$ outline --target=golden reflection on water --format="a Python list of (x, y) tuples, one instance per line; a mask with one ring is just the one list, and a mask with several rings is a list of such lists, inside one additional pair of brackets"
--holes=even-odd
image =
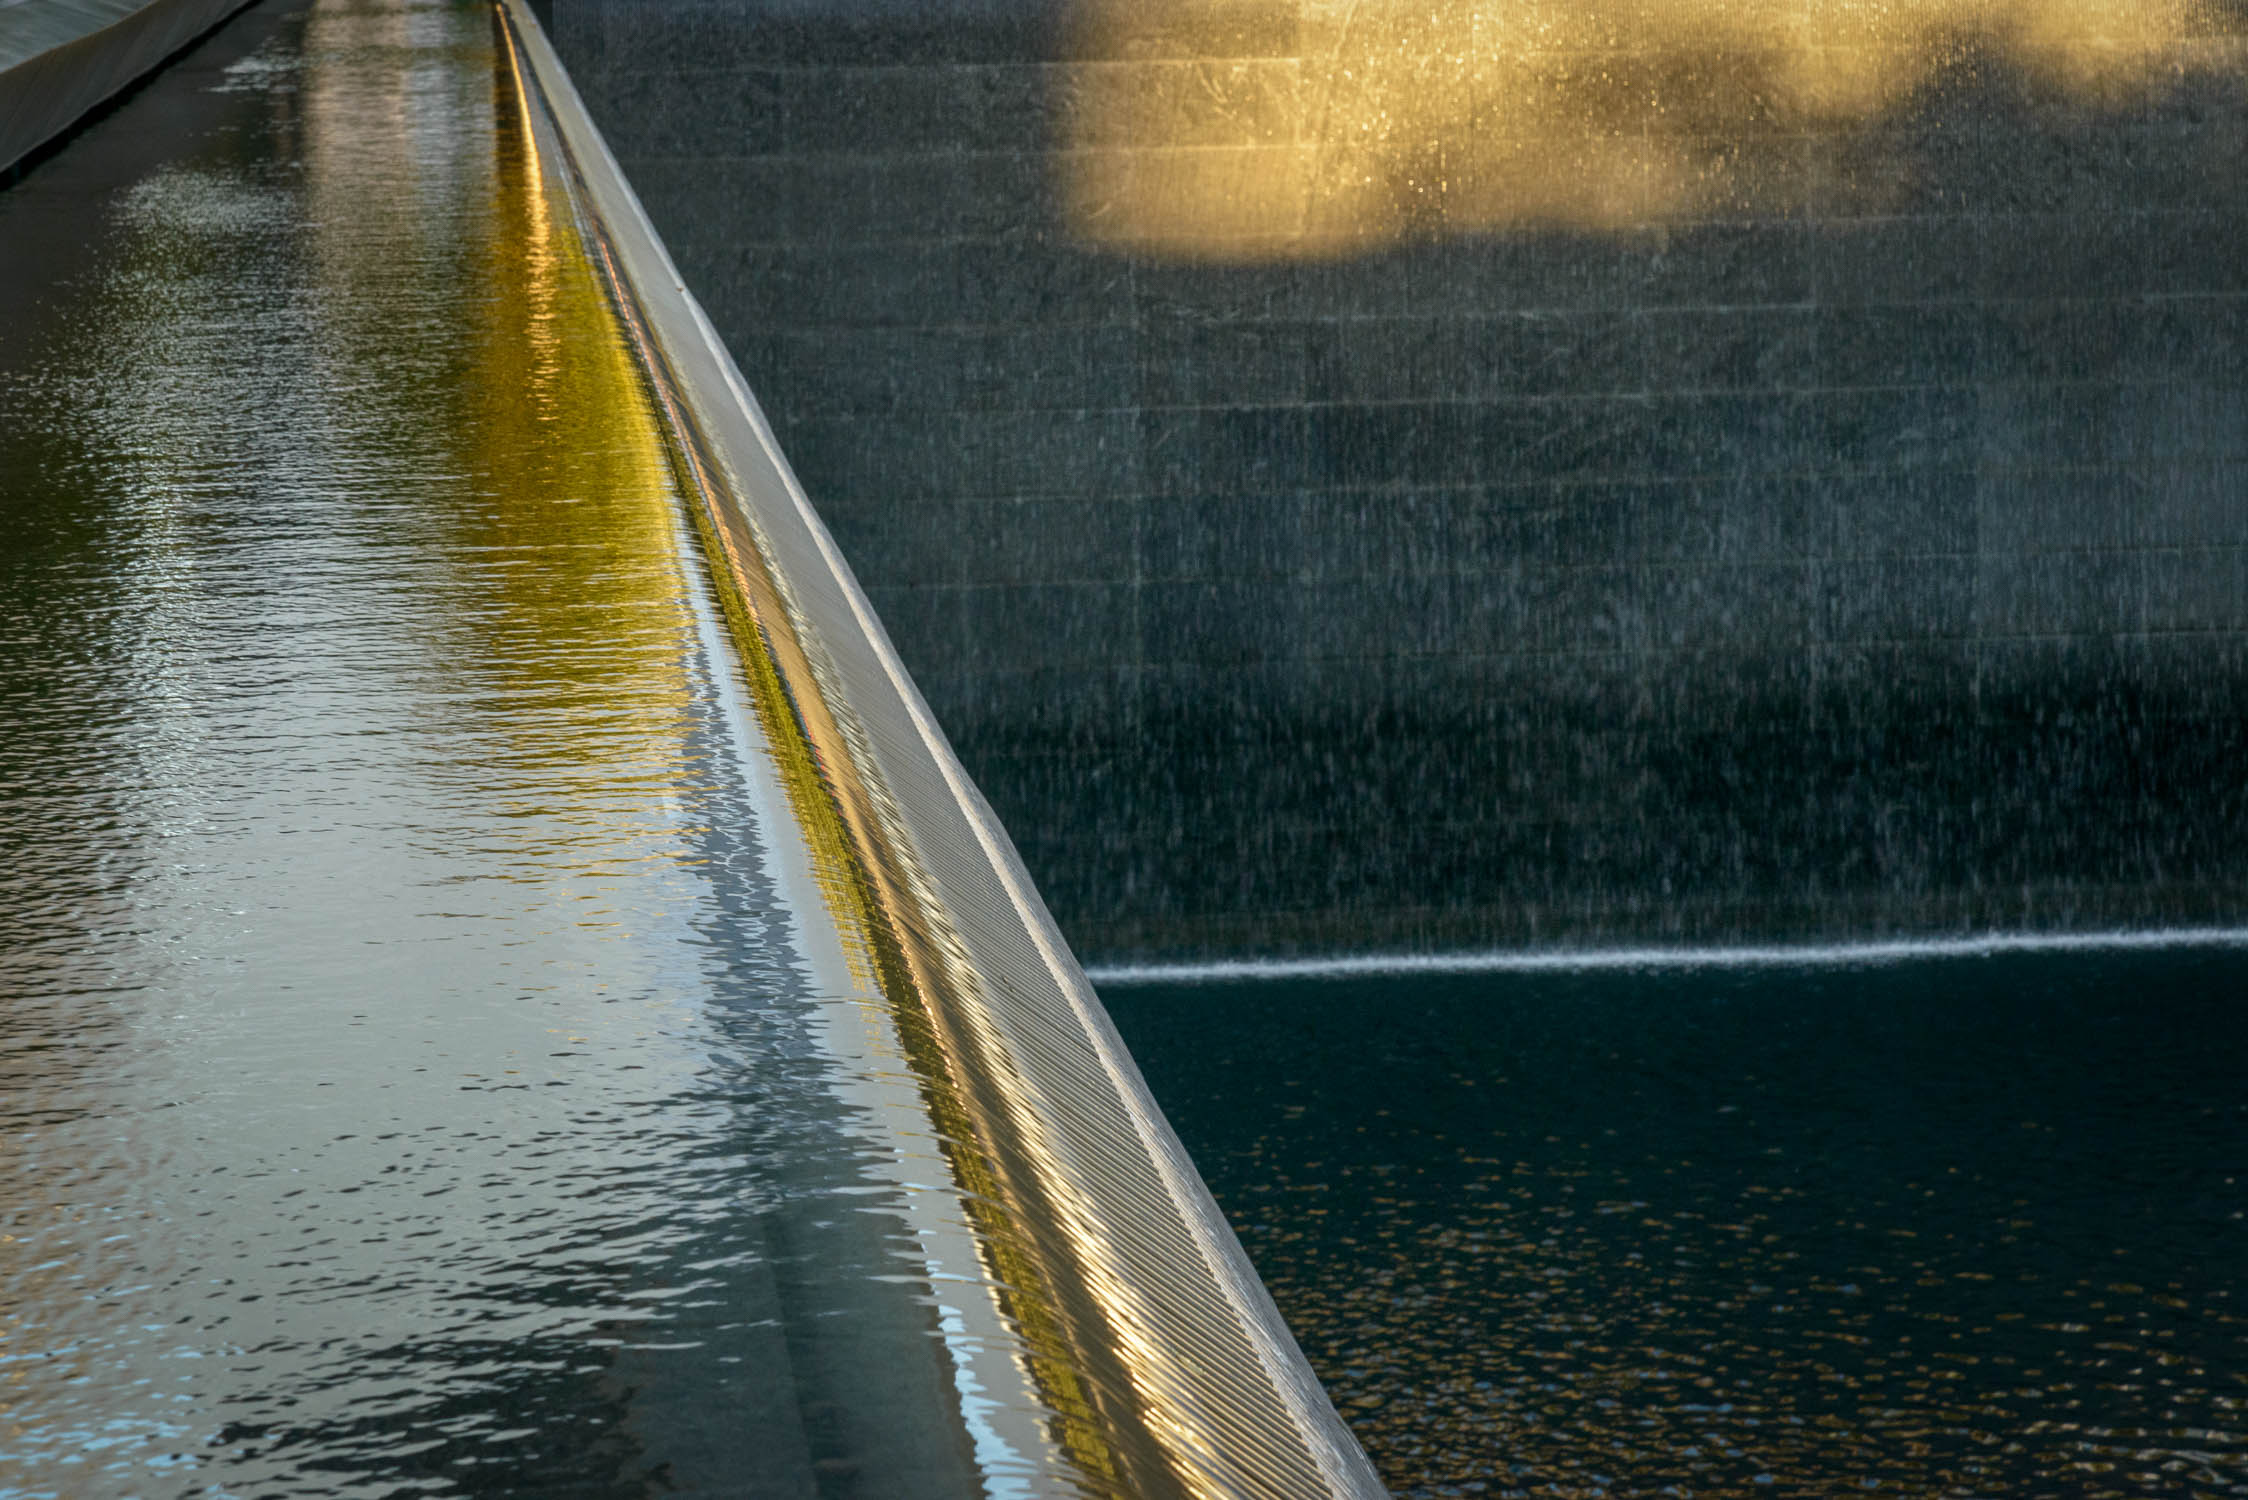
[(455, 430), (469, 441), (461, 457), (485, 503), (456, 517), (454, 544), (468, 558), (542, 557), (540, 569), (492, 568), (494, 611), (477, 625), (512, 644), (493, 658), (519, 670), (506, 689), (534, 723), (551, 713), (582, 719), (590, 735), (526, 734), (520, 753), (549, 763), (584, 756), (598, 743), (627, 744), (636, 758), (660, 743), (678, 754), (682, 713), (691, 693), (681, 628), (684, 566), (670, 453), (640, 371), (623, 338), (564, 199), (550, 191), (514, 79), (498, 85), (493, 227), (475, 282), (488, 290), (475, 304), (474, 373), (457, 387), (465, 408)]
[[(332, 71), (313, 80), (302, 102), (312, 221), (381, 223), (387, 232), (317, 236), (316, 248), (353, 364), (380, 368), (401, 392), (420, 386), (399, 413), (454, 477), (424, 510), (428, 544), (479, 604), (433, 617), (430, 661), (437, 701), (461, 709), (451, 727), (483, 742), (474, 764), (490, 801), (526, 843), (523, 880), (592, 876), (598, 889), (623, 861), (680, 859), (676, 810), (647, 779), (683, 762), (693, 693), (686, 653), (685, 575), (669, 451), (641, 375), (588, 259), (566, 200), (548, 179), (504, 60), (489, 92), (490, 137), (464, 141), (459, 124), (412, 108), (413, 73), (400, 71), (379, 91)], [(316, 12), (312, 35), (338, 30), (363, 46), (411, 47), (428, 14), (401, 6)], [(414, 319), (397, 317), (393, 281), (430, 281), (427, 261), (450, 265), (452, 340), (434, 341)]]
[(1306, 0), (1077, 0), (1073, 55), (1061, 101), (1065, 209), (1074, 232), (1095, 244), (1157, 256), (1218, 261), (1337, 255), (1433, 234), (1539, 226), (1608, 230), (1715, 213), (1772, 211), (1803, 199), (1819, 169), (1814, 138), (1876, 129), (1953, 76), (1999, 66), (2042, 100), (2071, 111), (2130, 112), (2164, 71), (2222, 61), (2222, 48), (2193, 52), (2208, 7), (2199, 0)]

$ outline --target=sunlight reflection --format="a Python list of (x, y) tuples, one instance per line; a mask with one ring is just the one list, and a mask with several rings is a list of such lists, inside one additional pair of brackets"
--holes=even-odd
[(2113, 116), (2140, 108), (2161, 75), (2223, 60), (2193, 53), (2207, 8), (2195, 0), (1249, 0), (1079, 0), (1060, 110), (1066, 212), (1075, 233), (1101, 246), (1181, 259), (1244, 260), (1341, 254), (1437, 234), (1538, 225), (1601, 230), (1724, 213), (1781, 211), (1804, 200), (1818, 174), (1818, 140), (1880, 129), (1943, 89), (1999, 77), (2032, 102)]

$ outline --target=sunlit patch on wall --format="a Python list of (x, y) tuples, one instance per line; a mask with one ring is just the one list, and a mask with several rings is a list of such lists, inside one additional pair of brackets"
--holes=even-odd
[(2241, 28), (2219, 0), (1077, 0), (1056, 108), (1063, 205), (1074, 234), (1099, 246), (1172, 259), (1242, 261), (1348, 254), (1448, 234), (1541, 226), (1600, 231), (1690, 220), (1806, 211), (1877, 212), (1910, 185), (1887, 136), (1934, 118), (1974, 149), (1975, 110), (1945, 110), (1947, 95), (1998, 101), (2045, 126), (2131, 119), (2183, 79), (2242, 72)]

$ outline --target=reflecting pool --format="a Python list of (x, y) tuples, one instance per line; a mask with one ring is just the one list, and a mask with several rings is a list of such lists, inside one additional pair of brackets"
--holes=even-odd
[(1112, 1014), (1316, 1367), (1388, 1482), (1402, 1495), (2203, 1496), (2248, 1494), (2248, 1037), (2237, 1016), (2248, 964), (2238, 953), (2020, 956), (1829, 969), (1583, 973), (1106, 989)]
[(979, 1268), (964, 1233), (926, 1198), (947, 1170), (933, 1143), (882, 1113), (911, 1090), (836, 945), (684, 515), (664, 434), (562, 197), (547, 180), (487, 6), (325, 0), (264, 6), (0, 198), (0, 1061), (0, 1494), (636, 1495), (717, 1487), (778, 1495), (955, 1495), (1035, 1481), (1040, 1428), (977, 1373)]

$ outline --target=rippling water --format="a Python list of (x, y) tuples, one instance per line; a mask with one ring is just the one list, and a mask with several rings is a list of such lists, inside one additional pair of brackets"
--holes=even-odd
[[(0, 1495), (633, 1495), (710, 1486), (784, 1495), (964, 1493), (997, 1439), (962, 1433), (958, 1382), (895, 1187), (836, 1063), (837, 1033), (756, 797), (761, 744), (712, 608), (648, 399), (536, 152), (482, 6), (325, 0), (255, 14), (267, 40), (225, 66), (188, 64), (0, 198), (0, 263), (67, 268), (0, 318), (0, 1381)], [(111, 172), (121, 142), (145, 153), (187, 117), (202, 122), (145, 171)]]
[[(935, 1495), (1033, 1488), (1002, 1418), (979, 1410), (960, 1309), (935, 1299), (926, 1185), (945, 1177), (940, 1151), (873, 1118), (905, 1080), (837, 985), (767, 788), (772, 774), (682, 518), (661, 433), (476, 6), (323, 0), (260, 8), (261, 45), (174, 74), (0, 197), (0, 1495)], [(1346, 1414), (1406, 1494), (2248, 1495), (2248, 1094), (2237, 955), (2004, 958), (1822, 973), (1540, 976), (1117, 991), (1116, 1017)]]
[(1112, 989), (1109, 1009), (1318, 1370), (1390, 1485), (1404, 1496), (2248, 1496), (2248, 1032), (2238, 1017), (2248, 966), (2237, 953), (2015, 956), (1822, 971), (1622, 973)]

